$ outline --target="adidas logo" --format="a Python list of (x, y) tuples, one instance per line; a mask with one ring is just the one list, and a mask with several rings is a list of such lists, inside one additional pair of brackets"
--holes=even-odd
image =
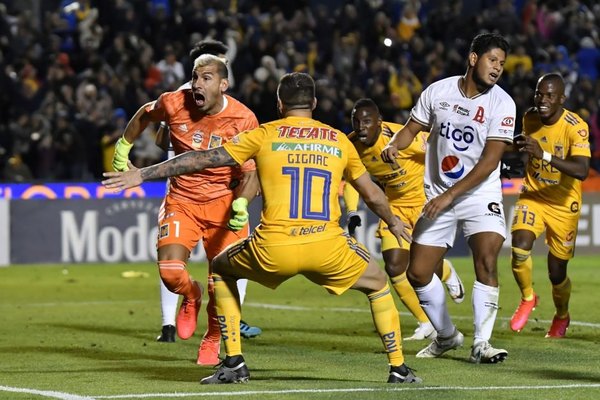
[(548, 141), (546, 137), (544, 137), (546, 136), (542, 137), (540, 141), (544, 143), (547, 143)]
[(188, 132), (188, 129), (186, 124), (183, 124), (178, 126), (178, 129), (183, 132)]

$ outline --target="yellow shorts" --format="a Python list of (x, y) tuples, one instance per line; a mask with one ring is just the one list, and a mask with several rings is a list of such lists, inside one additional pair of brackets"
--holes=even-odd
[[(389, 230), (386, 223), (384, 221), (380, 220), (377, 232), (376, 233), (376, 237), (381, 238), (381, 251), (399, 248), (399, 249), (410, 250), (410, 243), (403, 240), (401, 244), (399, 244), (396, 238)], [(422, 211), (423, 206), (413, 207), (407, 207), (391, 203), (390, 207), (393, 213), (401, 219), (404, 223), (409, 225), (408, 232), (412, 234), (412, 231)]]
[(580, 214), (580, 210), (572, 211), (566, 207), (551, 206), (531, 199), (519, 199), (515, 205), (514, 216), (512, 223), (511, 232), (518, 230), (525, 230), (533, 232), (537, 239), (546, 230), (546, 242), (551, 253), (558, 258), (565, 260), (571, 259), (574, 255), (574, 250), (578, 224)]
[(294, 243), (291, 239), (289, 244), (282, 245), (268, 246), (268, 234), (259, 239), (253, 234), (248, 238), (237, 242), (227, 249), (227, 255), (237, 278), (246, 278), (273, 289), (288, 279), (296, 275), (303, 275), (311, 281), (323, 287), (333, 294), (340, 295), (356, 283), (367, 267), (370, 256), (368, 250), (353, 238), (346, 234), (323, 240), (307, 243)]

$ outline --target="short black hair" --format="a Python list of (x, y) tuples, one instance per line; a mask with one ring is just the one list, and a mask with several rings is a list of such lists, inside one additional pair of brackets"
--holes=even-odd
[(479, 56), (493, 49), (498, 48), (502, 49), (507, 56), (510, 50), (510, 46), (508, 42), (502, 35), (495, 33), (481, 33), (474, 38), (471, 44), (469, 52), (471, 53), (473, 52)]
[(211, 54), (217, 56), (221, 56), (227, 53), (228, 47), (222, 42), (217, 40), (211, 39), (205, 39), (200, 41), (199, 41), (194, 45), (190, 51), (189, 55), (191, 59), (193, 64), (196, 58), (203, 54)]
[(312, 108), (314, 97), (315, 99), (315, 83), (312, 77), (306, 73), (298, 72), (284, 74), (280, 81), (277, 92), (278, 97), (286, 108), (290, 109), (307, 108)]
[(377, 113), (381, 114), (380, 113), (379, 109), (376, 103), (370, 98), (361, 98), (355, 102), (353, 108), (353, 112), (359, 109), (364, 108), (369, 108), (374, 109)]
[(545, 74), (539, 78), (537, 82), (536, 89), (543, 82), (548, 81), (554, 84), (557, 89), (559, 90), (560, 94), (564, 94), (565, 88), (565, 84), (563, 76), (560, 73), (556, 72), (553, 72)]

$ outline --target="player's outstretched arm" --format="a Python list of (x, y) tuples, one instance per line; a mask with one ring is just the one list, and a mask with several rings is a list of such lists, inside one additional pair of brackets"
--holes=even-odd
[(107, 188), (119, 191), (140, 185), (144, 181), (198, 172), (208, 167), (233, 166), (238, 164), (222, 146), (212, 149), (186, 152), (164, 162), (140, 169), (134, 169), (124, 172), (106, 172), (102, 175), (107, 178), (101, 182)]
[(359, 193), (366, 205), (379, 217), (387, 224), (389, 229), (397, 239), (400, 244), (404, 239), (409, 243), (413, 241), (406, 229), (405, 224), (396, 216), (392, 212), (385, 194), (371, 179), (368, 173), (364, 173), (357, 179), (350, 182)]

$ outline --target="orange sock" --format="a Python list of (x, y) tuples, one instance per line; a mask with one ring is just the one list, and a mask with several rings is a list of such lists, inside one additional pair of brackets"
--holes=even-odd
[(193, 300), (201, 297), (201, 290), (199, 286), (194, 284), (194, 283), (186, 268), (186, 262), (179, 260), (163, 260), (158, 262), (160, 276), (167, 288), (174, 293), (182, 295), (189, 300)]

